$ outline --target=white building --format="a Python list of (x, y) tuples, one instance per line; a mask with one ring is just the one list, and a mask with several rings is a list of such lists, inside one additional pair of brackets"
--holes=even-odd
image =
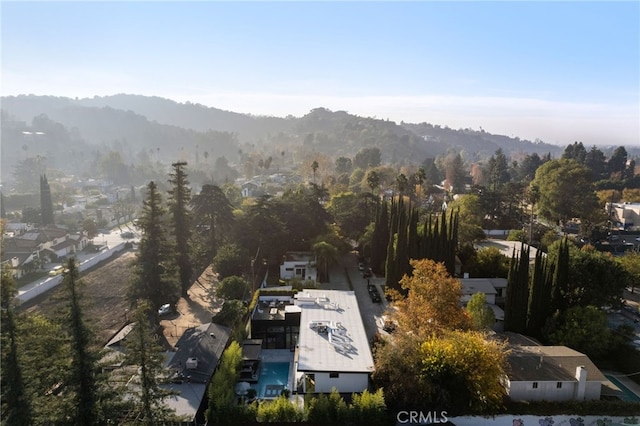
[(507, 360), (511, 366), (507, 381), (507, 391), (510, 398), (515, 401), (539, 401), (600, 400), (602, 385), (607, 379), (586, 355), (564, 346), (514, 346)]
[(496, 331), (502, 331), (504, 324), (504, 310), (499, 306), (504, 306), (504, 302), (506, 293), (507, 280), (503, 278), (464, 278), (460, 280), (462, 284), (462, 291), (463, 295), (461, 299), (463, 305), (466, 305), (473, 295), (480, 292), (485, 294), (486, 300), (486, 304), (493, 310), (496, 322), (493, 328)]
[(316, 257), (312, 252), (287, 252), (284, 257), (283, 262), (280, 266), (280, 279), (289, 280), (294, 278), (298, 278), (302, 280), (310, 280), (315, 282), (317, 278)]
[(606, 210), (613, 224), (620, 229), (640, 228), (640, 203), (606, 203)]
[(303, 387), (303, 392), (328, 393), (335, 387), (341, 393), (361, 392), (368, 388), (370, 375), (374, 370), (374, 363), (354, 291), (306, 290), (295, 295), (295, 305), (301, 307), (301, 319), (297, 353), (295, 358), (296, 382)]

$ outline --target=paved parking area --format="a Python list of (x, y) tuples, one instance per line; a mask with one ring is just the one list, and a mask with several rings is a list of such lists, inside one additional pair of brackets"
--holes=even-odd
[(355, 292), (364, 326), (369, 341), (372, 341), (374, 336), (378, 333), (387, 334), (381, 329), (384, 323), (383, 316), (387, 306), (387, 302), (382, 291), (382, 285), (384, 285), (384, 277), (373, 277), (369, 279), (372, 284), (376, 285), (381, 297), (381, 303), (375, 303), (372, 301), (367, 288), (367, 279), (362, 277), (362, 272), (358, 270), (358, 256), (354, 253), (350, 253), (345, 255), (337, 262), (330, 267), (330, 282), (321, 284), (320, 288), (336, 290), (352, 290)]

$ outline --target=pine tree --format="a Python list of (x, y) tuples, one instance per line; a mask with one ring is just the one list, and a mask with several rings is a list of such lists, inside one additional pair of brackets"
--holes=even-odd
[(83, 316), (83, 310), (81, 306), (81, 298), (79, 274), (75, 258), (71, 258), (66, 262), (63, 283), (67, 294), (68, 302), (67, 311), (63, 322), (68, 325), (69, 329), (72, 359), (69, 373), (71, 386), (75, 392), (75, 410), (73, 424), (82, 425), (89, 425), (98, 424), (98, 389), (96, 381), (97, 367), (97, 356), (91, 349), (93, 334), (87, 325)]
[(49, 225), (54, 224), (53, 204), (52, 200), (50, 187), (45, 174), (40, 177), (40, 193), (41, 215), (41, 221), (43, 225)]
[(172, 215), (172, 222), (176, 248), (176, 261), (179, 271), (181, 291), (185, 297), (191, 285), (191, 280), (193, 272), (191, 264), (190, 248), (189, 243), (191, 232), (191, 214), (188, 208), (191, 198), (191, 192), (184, 167), (188, 164), (185, 162), (179, 162), (171, 164), (174, 170), (170, 176), (169, 183), (173, 186), (169, 193), (169, 208)]
[(15, 321), (13, 299), (16, 291), (14, 281), (7, 271), (3, 271), (1, 276), (0, 299), (1, 319), (0, 323), (2, 352), (1, 353), (1, 364), (0, 389), (2, 397), (1, 412), (0, 418), (3, 424), (21, 426), (32, 425), (31, 410), (31, 403), (25, 389), (25, 384), (23, 379), (22, 368), (18, 360), (17, 335), (17, 329)]
[(172, 247), (167, 238), (165, 217), (167, 212), (162, 206), (162, 199), (155, 184), (152, 180), (147, 187), (147, 196), (143, 203), (143, 211), (138, 223), (142, 231), (142, 235), (134, 268), (134, 276), (129, 287), (129, 299), (133, 305), (140, 299), (149, 300), (153, 309), (157, 310), (162, 304), (174, 302), (179, 294), (177, 272)]
[(168, 396), (168, 392), (160, 387), (164, 361), (161, 347), (154, 336), (150, 321), (152, 314), (150, 304), (146, 301), (140, 301), (134, 311), (133, 318), (135, 325), (126, 342), (126, 364), (138, 366), (138, 375), (137, 379), (139, 386), (138, 391), (134, 393), (138, 407), (139, 417), (145, 425), (153, 425), (159, 421), (167, 419), (170, 413), (164, 402), (164, 398)]

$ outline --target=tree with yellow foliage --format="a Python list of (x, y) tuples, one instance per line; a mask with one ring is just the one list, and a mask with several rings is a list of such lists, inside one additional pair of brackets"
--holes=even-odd
[(376, 345), (374, 355), (376, 368), (373, 377), (376, 386), (384, 388), (386, 402), (391, 409), (396, 408), (406, 410), (427, 408), (437, 411), (446, 411), (451, 415), (497, 413), (502, 407), (506, 391), (502, 383), (504, 377), (506, 352), (504, 344), (490, 339), (483, 332), (471, 331), (472, 323), (468, 314), (461, 306), (460, 300), (462, 295), (460, 281), (450, 276), (443, 264), (426, 259), (411, 261), (413, 276), (405, 276), (400, 283), (407, 294), (403, 299), (399, 294), (395, 295), (393, 316), (398, 325), (396, 332)]
[(460, 303), (462, 295), (461, 282), (449, 275), (443, 263), (438, 263), (428, 259), (410, 260), (413, 271), (412, 276), (405, 275), (400, 282), (402, 289), (407, 290), (409, 294), (404, 298), (395, 297), (396, 319), (400, 328), (405, 331), (411, 331), (419, 336), (427, 336), (444, 329), (458, 329), (465, 330), (470, 329), (472, 325), (468, 313), (462, 308)]

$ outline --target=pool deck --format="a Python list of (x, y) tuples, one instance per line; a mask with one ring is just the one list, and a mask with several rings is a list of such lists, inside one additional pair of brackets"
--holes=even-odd
[(635, 394), (640, 399), (640, 385), (634, 381), (629, 377), (624, 375), (623, 373), (611, 371), (601, 371), (606, 376), (612, 376), (626, 387), (630, 391)]

